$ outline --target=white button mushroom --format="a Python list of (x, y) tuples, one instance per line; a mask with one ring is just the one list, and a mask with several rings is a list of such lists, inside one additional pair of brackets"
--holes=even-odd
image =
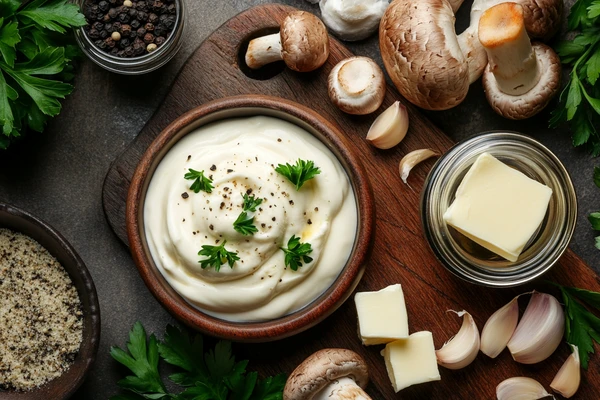
[(300, 72), (310, 72), (322, 66), (329, 57), (329, 37), (325, 26), (321, 20), (313, 14), (302, 11), (294, 11), (289, 14), (281, 24), (279, 33), (258, 38), (250, 41), (245, 58), (246, 64), (252, 69), (256, 69), (273, 62), (283, 60), (290, 69)]
[(341, 40), (354, 41), (361, 40), (368, 37), (376, 31), (382, 16), (389, 5), (388, 0), (321, 0), (319, 4), (320, 6), (322, 18), (326, 26), (338, 36)]
[(482, 14), (479, 24), (479, 39), (487, 52), (489, 63), (484, 72), (482, 80), (488, 102), (498, 114), (510, 119), (523, 119), (531, 117), (541, 111), (558, 92), (560, 85), (561, 68), (559, 59), (555, 52), (548, 46), (538, 43), (532, 46), (524, 25), (524, 11), (521, 5), (514, 3), (502, 3), (487, 10)]
[(364, 359), (354, 351), (343, 349), (323, 349), (311, 355), (296, 368), (289, 377), (286, 383), (283, 394), (283, 400), (315, 400), (336, 399), (359, 400), (371, 400), (370, 396), (363, 390), (368, 382), (368, 370)]
[(334, 67), (330, 73), (328, 82), (329, 96), (332, 102), (343, 111), (350, 114), (363, 115), (371, 113), (377, 110), (381, 105), (384, 99), (386, 91), (385, 77), (382, 71), (379, 67), (372, 59), (365, 57), (352, 57), (343, 60)]

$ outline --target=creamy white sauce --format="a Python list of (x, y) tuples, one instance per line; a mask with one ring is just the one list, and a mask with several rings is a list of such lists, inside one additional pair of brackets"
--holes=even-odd
[[(334, 282), (345, 265), (353, 248), (357, 226), (357, 208), (353, 191), (347, 176), (338, 160), (324, 144), (303, 129), (293, 124), (273, 117), (258, 116), (248, 118), (230, 119), (206, 125), (186, 135), (173, 146), (161, 161), (150, 182), (144, 205), (144, 223), (147, 240), (155, 264), (172, 287), (191, 304), (208, 314), (231, 321), (262, 321), (277, 318), (298, 310), (312, 302)], [(294, 185), (274, 170), (278, 164), (295, 164), (299, 158), (313, 161), (322, 172), (297, 190)], [(240, 258), (231, 269), (228, 264), (222, 265), (218, 273), (211, 267), (202, 270), (199, 261), (206, 257), (197, 255), (203, 245), (218, 245), (227, 240), (226, 249), (237, 253)], [(233, 229), (233, 223), (242, 211), (243, 196), (250, 188), (253, 195), (264, 200), (254, 215), (258, 232), (251, 236), (244, 236)], [(312, 245), (311, 262), (294, 271), (285, 266), (283, 250), (293, 234)], [(214, 188), (210, 194), (202, 191), (195, 193), (189, 188), (193, 181), (183, 179), (189, 168), (200, 171), (212, 179)]]

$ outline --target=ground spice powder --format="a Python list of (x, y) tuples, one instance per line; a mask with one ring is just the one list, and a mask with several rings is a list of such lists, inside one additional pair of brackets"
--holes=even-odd
[(63, 374), (73, 362), (81, 346), (83, 327), (83, 317), (81, 303), (76, 290), (68, 274), (56, 259), (49, 254), (47, 250), (28, 236), (5, 229), (0, 229), (0, 387), (10, 390), (31, 390)]

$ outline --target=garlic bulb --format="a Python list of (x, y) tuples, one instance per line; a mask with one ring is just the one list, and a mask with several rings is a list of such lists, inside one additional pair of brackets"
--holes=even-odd
[(525, 377), (514, 377), (505, 380), (498, 385), (496, 389), (496, 395), (498, 400), (535, 400), (550, 396), (550, 395), (540, 383), (533, 379)]
[(507, 345), (514, 360), (524, 364), (532, 364), (540, 362), (549, 357), (556, 349), (560, 343), (564, 332), (564, 313), (562, 307), (556, 298), (548, 294), (536, 292), (533, 292), (532, 296), (521, 320)]
[(577, 391), (579, 387), (581, 377), (579, 351), (577, 346), (572, 345), (573, 352), (566, 360), (565, 362), (558, 372), (550, 385), (553, 390), (566, 398), (572, 397)]
[(412, 168), (421, 162), (433, 156), (439, 156), (438, 153), (430, 149), (419, 149), (411, 152), (404, 156), (400, 162), (399, 169), (402, 181), (407, 185), (407, 180)]
[(480, 350), (489, 357), (494, 358), (498, 356), (503, 351), (513, 334), (517, 326), (519, 314), (518, 301), (518, 295), (510, 302), (490, 316), (483, 328), (481, 335), (481, 343)]
[(409, 117), (406, 107), (397, 100), (395, 103), (378, 116), (371, 126), (366, 138), (372, 145), (380, 149), (388, 149), (394, 147), (402, 141), (406, 135), (409, 125)]
[(463, 318), (463, 323), (458, 333), (452, 338), (444, 344), (442, 348), (436, 351), (436, 355), (439, 365), (449, 369), (460, 369), (469, 365), (476, 357), (479, 351), (480, 345), (480, 338), (479, 331), (471, 315), (464, 310), (459, 312), (448, 310), (457, 314), (458, 316)]

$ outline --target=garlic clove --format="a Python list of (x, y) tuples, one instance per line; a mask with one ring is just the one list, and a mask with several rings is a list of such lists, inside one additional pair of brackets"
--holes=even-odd
[(525, 377), (514, 377), (502, 381), (496, 388), (496, 395), (498, 400), (536, 400), (551, 396), (540, 383), (533, 379)]
[(577, 346), (572, 345), (573, 352), (566, 360), (554, 378), (550, 386), (557, 393), (566, 398), (572, 397), (577, 391), (579, 387), (581, 377), (579, 351)]
[(448, 310), (463, 318), (463, 323), (458, 333), (452, 338), (444, 344), (442, 348), (436, 351), (436, 355), (438, 364), (446, 368), (454, 370), (464, 368), (473, 362), (479, 352), (480, 344), (480, 338), (479, 331), (474, 320), (470, 314), (464, 310), (459, 312)]
[(481, 343), (480, 350), (485, 354), (491, 358), (495, 358), (503, 351), (513, 334), (517, 326), (519, 316), (518, 295), (510, 302), (490, 316), (483, 328), (481, 335)]
[(438, 156), (440, 154), (430, 149), (419, 149), (411, 152), (404, 156), (400, 162), (399, 169), (402, 181), (407, 185), (407, 180), (409, 175), (411, 171), (416, 165), (425, 160), (433, 156)]
[(514, 360), (520, 363), (527, 364), (532, 364), (540, 362), (549, 357), (556, 349), (560, 343), (564, 332), (564, 312), (562, 307), (556, 298), (548, 294), (537, 292), (533, 292), (532, 296), (521, 320), (507, 345)]
[(378, 116), (369, 129), (366, 139), (374, 146), (380, 149), (389, 149), (400, 143), (406, 135), (409, 125), (409, 119), (408, 112), (405, 106), (397, 100), (395, 103)]

